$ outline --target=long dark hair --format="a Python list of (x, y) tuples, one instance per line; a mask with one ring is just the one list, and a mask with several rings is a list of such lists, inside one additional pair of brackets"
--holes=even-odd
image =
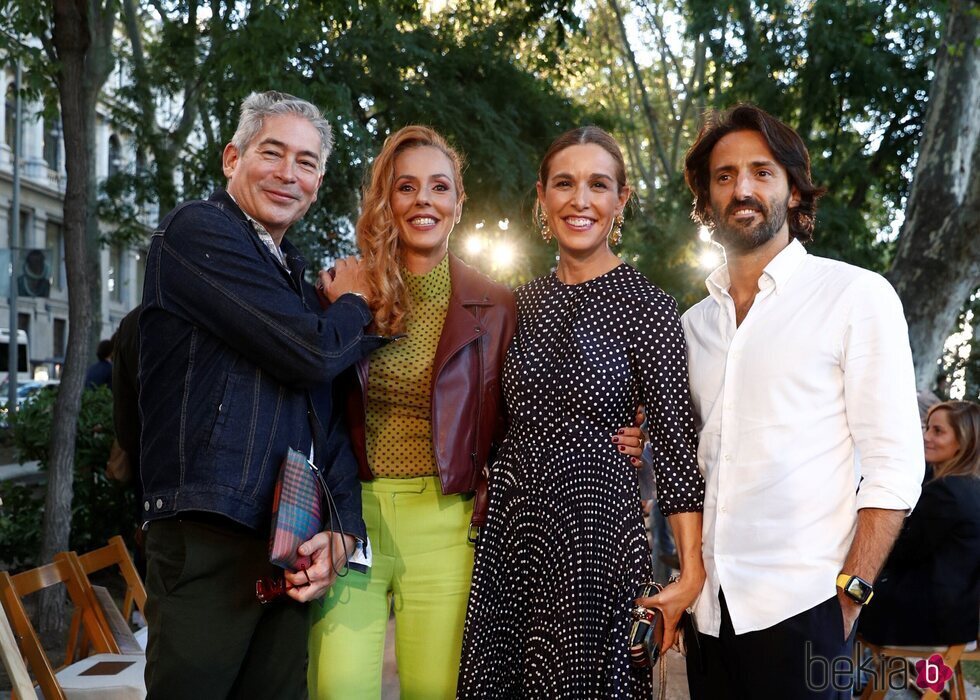
[(742, 103), (726, 111), (710, 111), (706, 113), (697, 139), (688, 151), (685, 158), (685, 181), (695, 197), (691, 216), (697, 222), (708, 227), (713, 227), (710, 198), (710, 178), (709, 165), (711, 152), (720, 139), (732, 132), (741, 131), (755, 131), (761, 134), (777, 161), (786, 169), (790, 185), (796, 188), (800, 199), (799, 204), (789, 210), (787, 217), (791, 236), (805, 243), (812, 241), (818, 199), (826, 192), (825, 188), (816, 186), (811, 179), (810, 159), (806, 146), (795, 130), (756, 106)]

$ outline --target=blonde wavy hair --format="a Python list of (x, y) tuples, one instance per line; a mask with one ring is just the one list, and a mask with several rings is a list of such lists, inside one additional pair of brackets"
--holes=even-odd
[(462, 176), (463, 158), (440, 134), (427, 126), (411, 125), (402, 128), (388, 137), (366, 176), (362, 192), (362, 210), (356, 225), (357, 243), (366, 266), (368, 284), (376, 326), (379, 333), (387, 335), (403, 332), (410, 302), (401, 270), (401, 255), (398, 232), (390, 206), (390, 199), (394, 183), (396, 157), (408, 149), (423, 147), (436, 148), (447, 156), (452, 165), (452, 175), (457, 194), (457, 207), (465, 200)]

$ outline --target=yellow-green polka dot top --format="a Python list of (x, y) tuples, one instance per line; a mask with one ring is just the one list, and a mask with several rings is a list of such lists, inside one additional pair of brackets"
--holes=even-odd
[(377, 350), (370, 356), (366, 412), (366, 442), (368, 462), (375, 478), (405, 478), (436, 475), (438, 471), (432, 445), (431, 402), (431, 384), (434, 359), (446, 316), (451, 290), (448, 254), (434, 269), (421, 276), (402, 271), (411, 300), (411, 308), (406, 324), (406, 337)]

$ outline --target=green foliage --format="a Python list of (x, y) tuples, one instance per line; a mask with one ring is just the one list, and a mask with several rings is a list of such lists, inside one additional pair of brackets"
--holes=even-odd
[(621, 252), (649, 277), (677, 297), (682, 308), (704, 295), (703, 278), (709, 271), (697, 259), (712, 246), (700, 242), (689, 216), (691, 197), (682, 180), (684, 151), (696, 136), (702, 109), (724, 109), (742, 101), (755, 103), (797, 128), (809, 147), (814, 180), (830, 189), (820, 204), (813, 252), (881, 271), (888, 267), (893, 253), (896, 217), (905, 205), (923, 125), (929, 82), (947, 8), (945, 0), (912, 3), (905, 0), (815, 0), (809, 3), (798, 0), (671, 0), (631, 3), (620, 0), (597, 0), (581, 7), (589, 14), (585, 32), (572, 39), (552, 79), (589, 108), (601, 111), (626, 154), (637, 203)]
[[(79, 417), (74, 463), (71, 548), (80, 551), (86, 551), (101, 545), (111, 536), (119, 534), (129, 537), (135, 527), (136, 506), (132, 490), (105, 477), (105, 467), (113, 437), (112, 424), (112, 398), (108, 388), (100, 387), (84, 391)], [(9, 566), (31, 565), (38, 555), (44, 499), (36, 487), (3, 483), (0, 487), (0, 495), (4, 503), (0, 516), (0, 560)], [(42, 470), (47, 467), (54, 404), (58, 387), (49, 387), (22, 406), (11, 420), (15, 446), (22, 461), (39, 460)]]
[[(145, 237), (139, 214), (158, 202), (164, 211), (179, 199), (204, 196), (223, 183), (219, 154), (236, 126), (238, 104), (250, 91), (274, 88), (300, 95), (321, 106), (335, 127), (336, 143), (317, 202), (290, 235), (313, 261), (351, 251), (363, 174), (386, 136), (406, 123), (427, 123), (445, 133), (467, 156), (466, 185), (469, 199), (455, 237), (462, 240), (481, 223), (485, 232), (505, 218), (511, 223), (504, 237), (521, 246), (519, 263), (505, 278), (517, 284), (552, 267), (555, 249), (540, 242), (531, 214), (536, 165), (547, 144), (566, 128), (594, 122), (612, 131), (624, 146), (636, 195), (621, 253), (686, 305), (704, 294), (700, 254), (706, 249), (688, 216), (690, 197), (682, 180), (683, 152), (696, 135), (700, 110), (753, 101), (798, 128), (810, 148), (815, 181), (831, 186), (819, 209), (814, 252), (883, 271), (891, 262), (896, 214), (904, 207), (923, 124), (929, 81), (949, 0), (665, 0), (658, 2), (535, 0), (466, 0), (439, 11), (410, 0), (153, 1), (124, 0), (124, 25), (138, 27), (139, 40), (117, 44), (119, 65), (134, 79), (118, 88), (110, 104), (113, 123), (135, 135), (141, 164), (104, 182), (99, 214), (116, 225), (114, 240)], [(14, 15), (21, 32), (45, 25), (45, 15), (21, 0)], [(169, 101), (174, 108), (165, 118), (155, 111)], [(480, 258), (473, 262), (500, 276)]]
[(2, 502), (0, 509), (0, 566), (12, 569), (31, 567), (37, 560), (42, 531), (42, 516), (44, 496), (41, 490), (33, 486), (4, 481), (0, 483), (0, 498)]
[[(325, 0), (318, 2), (215, 2), (205, 5), (199, 1), (154, 3), (154, 9), (133, 0), (143, 21), (142, 54), (130, 46), (119, 57), (133, 69), (134, 81), (118, 90), (119, 100), (113, 102), (113, 121), (133, 134), (151, 155), (144, 170), (119, 175), (105, 184), (100, 214), (119, 225), (120, 236), (139, 235), (138, 213), (147, 203), (158, 201), (169, 207), (165, 194), (178, 172), (184, 186), (177, 199), (203, 197), (224, 183), (219, 156), (237, 124), (239, 103), (249, 92), (273, 88), (301, 96), (320, 106), (334, 127), (335, 145), (316, 204), (289, 235), (313, 261), (352, 251), (352, 234), (364, 171), (388, 134), (411, 122), (429, 124), (444, 133), (467, 157), (466, 187), (469, 198), (459, 232), (466, 233), (482, 221), (492, 224), (505, 218), (524, 227), (538, 156), (556, 134), (576, 123), (585, 111), (526, 66), (523, 56), (534, 62), (550, 58), (580, 23), (565, 0), (496, 3), (472, 2), (431, 16), (415, 2), (384, 3)], [(145, 109), (167, 97), (182, 106), (169, 127), (161, 130)], [(205, 141), (192, 147), (181, 142), (180, 123), (195, 113)], [(548, 253), (531, 248), (529, 277), (547, 268)], [(166, 149), (175, 144), (182, 148), (177, 159)], [(158, 101), (139, 101), (148, 92)]]
[(813, 252), (883, 271), (890, 262), (893, 221), (909, 191), (918, 140), (923, 126), (931, 71), (947, 6), (946, 1), (914, 2), (891, 0), (789, 2), (741, 2), (732, 4), (698, 0), (691, 3), (690, 32), (704, 32), (709, 38), (715, 73), (708, 101), (721, 109), (743, 100), (755, 103), (796, 127), (809, 147), (815, 181), (831, 188), (819, 211)]

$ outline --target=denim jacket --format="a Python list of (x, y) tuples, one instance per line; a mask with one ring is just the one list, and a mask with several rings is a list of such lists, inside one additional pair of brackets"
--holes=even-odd
[(365, 540), (356, 465), (339, 411), (333, 411), (332, 379), (383, 341), (363, 332), (373, 318), (362, 298), (347, 293), (323, 311), (312, 286), (302, 280), (305, 261), (286, 239), (281, 244), (288, 271), (274, 258), (234, 201), (220, 190), (207, 201), (187, 202), (169, 214), (154, 233), (148, 253), (140, 327), (140, 410), (142, 421), (141, 474), (144, 488), (143, 517), (147, 522), (189, 511), (220, 515), (262, 533), (269, 530), (273, 492), (281, 462), (289, 447), (308, 453), (313, 437), (308, 415), (309, 396), (325, 430), (327, 445), (318, 444), (315, 459), (327, 478), (345, 532)]

